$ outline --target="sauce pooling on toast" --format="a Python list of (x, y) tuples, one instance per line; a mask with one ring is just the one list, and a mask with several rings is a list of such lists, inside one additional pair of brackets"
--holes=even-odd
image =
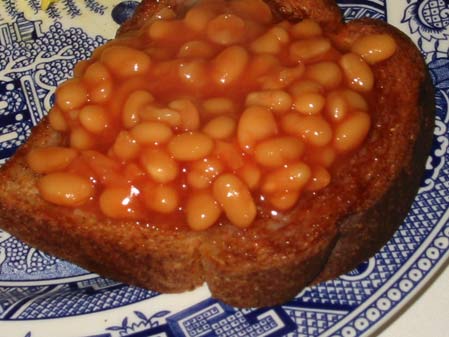
[(78, 63), (74, 70), (74, 77), (61, 85), (56, 92), (56, 101), (48, 116), (51, 127), (64, 134), (65, 146), (32, 149), (27, 157), (29, 166), (42, 176), (38, 182), (39, 194), (47, 201), (61, 206), (94, 208), (106, 217), (159, 223), (186, 224), (194, 230), (203, 230), (225, 219), (237, 227), (249, 227), (260, 213), (288, 211), (299, 202), (303, 193), (315, 193), (332, 182), (332, 164), (361, 147), (370, 130), (371, 122), (368, 99), (376, 83), (370, 65), (386, 60), (395, 52), (396, 44), (388, 34), (376, 34), (363, 37), (346, 51), (337, 50), (318, 23), (307, 19), (297, 23), (275, 22), (269, 7), (261, 0), (232, 0), (228, 1), (202, 1), (178, 14), (166, 7), (149, 19), (143, 27), (113, 40), (96, 50), (90, 59)]

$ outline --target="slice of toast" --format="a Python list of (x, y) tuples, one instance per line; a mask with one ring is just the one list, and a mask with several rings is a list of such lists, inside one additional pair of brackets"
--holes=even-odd
[[(50, 128), (46, 118), (35, 128), (30, 139), (0, 171), (0, 226), (25, 242), (46, 252), (75, 263), (89, 270), (110, 278), (161, 292), (179, 292), (192, 289), (206, 282), (215, 298), (238, 307), (266, 306), (282, 303), (295, 296), (305, 286), (335, 277), (355, 267), (365, 259), (373, 255), (391, 236), (402, 222), (417, 192), (432, 140), (434, 120), (433, 90), (421, 55), (410, 39), (395, 28), (383, 22), (369, 19), (358, 20), (345, 24), (334, 0), (268, 0), (269, 5), (279, 17), (295, 20), (311, 18), (321, 23), (328, 35), (339, 49), (345, 52), (358, 37), (368, 34), (386, 32), (394, 38), (399, 48), (391, 58), (372, 67), (376, 79), (375, 98), (370, 104), (373, 126), (363, 147), (349, 159), (336, 165), (331, 185), (314, 195), (310, 194), (301, 199), (295, 208), (274, 219), (259, 219), (248, 229), (240, 229), (230, 224), (214, 226), (203, 232), (193, 232), (182, 224), (176, 228), (164, 226), (160, 223), (123, 221), (101, 218), (96, 214), (78, 209), (64, 208), (47, 203), (40, 198), (36, 186), (39, 175), (29, 169), (25, 158), (30, 148), (61, 144), (62, 136)], [(159, 1), (143, 0), (133, 18), (121, 27), (119, 34), (126, 34), (144, 24), (156, 11), (165, 6), (176, 8), (180, 1)]]

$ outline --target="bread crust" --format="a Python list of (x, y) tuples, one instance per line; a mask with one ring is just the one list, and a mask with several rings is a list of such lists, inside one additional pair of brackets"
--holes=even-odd
[[(42, 250), (110, 278), (161, 292), (179, 292), (192, 289), (206, 281), (214, 297), (237, 307), (256, 307), (280, 304), (292, 298), (307, 285), (335, 277), (353, 268), (373, 254), (387, 241), (402, 222), (416, 194), (432, 140), (434, 115), (434, 107), (432, 86), (421, 56), (411, 40), (397, 29), (383, 22), (365, 19), (342, 25), (340, 11), (333, 0), (268, 0), (275, 13), (291, 20), (298, 20), (308, 17), (319, 20), (337, 46), (344, 52), (357, 37), (376, 32), (388, 32), (396, 41), (399, 49), (393, 57), (372, 67), (376, 77), (376, 101), (370, 106), (374, 125), (363, 148), (348, 160), (336, 167), (331, 185), (315, 195), (303, 197), (294, 209), (275, 219), (258, 219), (249, 229), (239, 229), (229, 224), (215, 226), (204, 232), (193, 232), (182, 226), (171, 228), (154, 224), (105, 219), (93, 214), (52, 205), (40, 199), (35, 184), (38, 176), (27, 167), (24, 157), (31, 147), (61, 144), (61, 135), (50, 129), (46, 118), (34, 130), (30, 139), (0, 171), (0, 226), (25, 242)], [(170, 6), (176, 9), (180, 1), (144, 1), (133, 18), (122, 26), (119, 34), (125, 34), (140, 27), (159, 7)]]

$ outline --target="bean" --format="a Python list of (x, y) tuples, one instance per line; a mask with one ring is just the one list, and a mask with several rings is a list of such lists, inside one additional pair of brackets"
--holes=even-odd
[(255, 106), (245, 109), (243, 112), (238, 123), (237, 134), (238, 141), (240, 146), (244, 151), (251, 151), (257, 142), (274, 135), (278, 132), (276, 121), (270, 110), (262, 107)]
[(388, 34), (371, 34), (363, 36), (355, 41), (351, 48), (351, 51), (361, 56), (367, 63), (372, 64), (378, 63), (388, 59), (396, 52), (397, 46), (395, 40)]
[(315, 115), (320, 113), (324, 107), (326, 102), (325, 98), (321, 94), (315, 93), (304, 93), (294, 97), (293, 103), (294, 109), (301, 113), (305, 115)]
[(255, 160), (260, 164), (266, 167), (278, 167), (299, 159), (304, 151), (304, 145), (301, 141), (294, 137), (283, 136), (281, 137), (272, 138), (261, 142), (255, 147), (254, 154)]
[(213, 140), (208, 136), (203, 133), (197, 132), (188, 132), (179, 134), (172, 139), (168, 144), (168, 150), (171, 155), (177, 160), (182, 161), (189, 161), (198, 160), (203, 158), (210, 154), (213, 150), (214, 144)]
[(194, 131), (198, 129), (200, 125), (200, 116), (197, 107), (193, 104), (191, 100), (187, 99), (178, 99), (169, 103), (169, 108), (178, 111), (181, 119), (180, 127), (185, 131)]
[(300, 40), (295, 42), (290, 45), (289, 51), (290, 59), (295, 62), (308, 62), (321, 57), (331, 50), (332, 46), (330, 41), (326, 38), (313, 38), (315, 39)]
[(342, 68), (347, 81), (350, 88), (357, 91), (366, 92), (371, 91), (374, 85), (374, 76), (372, 71), (370, 67), (359, 55), (352, 53), (347, 53), (340, 58), (340, 64)]
[(152, 122), (148, 121), (135, 125), (130, 131), (131, 136), (141, 145), (148, 145), (152, 144), (157, 145), (166, 143), (173, 137), (173, 133), (170, 127), (160, 122)]
[(230, 45), (235, 44), (239, 42), (243, 39), (245, 31), (245, 22), (241, 18), (236, 15), (232, 14), (222, 14), (209, 21), (206, 28), (206, 33), (209, 40), (215, 43), (222, 45)]
[(68, 167), (73, 160), (77, 157), (78, 153), (75, 149), (55, 146), (50, 146), (52, 147), (36, 148), (32, 149), (27, 155), (27, 163), (32, 170), (38, 173), (48, 173), (62, 170)]
[(231, 46), (223, 50), (220, 54), (216, 56), (212, 63), (212, 68), (211, 75), (214, 82), (219, 85), (228, 85), (236, 81), (242, 74), (247, 65), (249, 56), (247, 51), (243, 47), (237, 46)]
[(304, 116), (297, 113), (291, 113), (284, 116), (281, 121), (282, 129), (288, 134), (301, 137), (306, 143), (316, 146), (323, 146), (329, 143), (332, 139), (333, 132), (331, 127), (325, 119), (319, 115)]
[(267, 90), (263, 91), (252, 92), (247, 95), (246, 102), (246, 106), (251, 106), (258, 105), (269, 108), (276, 113), (283, 113), (290, 110), (292, 103), (292, 99), (288, 93), (284, 91), (280, 90)]
[(139, 192), (135, 187), (110, 187), (105, 189), (104, 189), (99, 198), (100, 209), (107, 217), (115, 219), (137, 219), (142, 217), (142, 212), (138, 203), (137, 196)]
[(228, 173), (220, 175), (213, 183), (213, 195), (220, 205), (231, 223), (238, 227), (245, 228), (252, 224), (256, 216), (257, 212), (256, 206), (248, 188), (237, 176)]
[(114, 74), (122, 78), (130, 77), (130, 76), (147, 73), (150, 68), (151, 62), (149, 55), (139, 50), (125, 46), (111, 46), (103, 51), (101, 58), (101, 62), (106, 65), (109, 70)]
[(37, 186), (41, 196), (45, 200), (51, 203), (62, 206), (75, 207), (81, 206), (89, 200), (94, 195), (94, 188), (89, 180), (75, 174), (66, 172), (54, 172), (41, 177), (38, 181)]
[(178, 193), (175, 187), (170, 185), (158, 184), (160, 185), (153, 186), (149, 189), (145, 190), (144, 197), (144, 202), (146, 207), (153, 211), (164, 214), (169, 214), (174, 212), (178, 207), (180, 202)]
[(164, 184), (172, 181), (178, 176), (179, 170), (177, 162), (170, 157), (168, 153), (163, 150), (157, 149), (153, 149), (149, 148), (144, 150), (140, 157), (140, 160), (142, 165), (146, 171), (154, 181)]
[(298, 162), (292, 164), (286, 165), (266, 174), (262, 183), (261, 189), (263, 193), (273, 193), (286, 190), (293, 191), (297, 191), (302, 189), (306, 185), (309, 180), (311, 176), (311, 170), (308, 165), (302, 162)]
[(337, 151), (342, 152), (346, 152), (354, 150), (362, 144), (368, 134), (370, 127), (371, 123), (371, 119), (368, 113), (359, 111), (361, 112), (356, 112), (346, 118), (341, 124), (337, 125), (335, 132), (333, 141), (333, 145)]
[(188, 225), (192, 229), (197, 231), (204, 230), (210, 227), (217, 221), (220, 216), (222, 209), (209, 191), (200, 191), (190, 195), (187, 201), (185, 209), (186, 216)]
[(143, 108), (153, 102), (154, 98), (149, 92), (145, 90), (140, 89), (132, 92), (127, 98), (123, 107), (122, 114), (122, 122), (125, 128), (131, 128), (139, 123), (140, 119), (140, 115)]
[(187, 175), (187, 183), (194, 188), (199, 189), (203, 189), (209, 187), (213, 181), (219, 174), (223, 172), (224, 168), (220, 160), (213, 158), (205, 158), (198, 161), (193, 162), (191, 166), (189, 167)]
[(80, 79), (75, 78), (75, 79), (68, 80), (59, 86), (56, 91), (56, 103), (59, 108), (63, 111), (67, 111), (77, 109), (81, 107), (86, 103), (88, 98), (88, 94), (87, 90), (85, 86)]
[(134, 159), (139, 155), (140, 147), (138, 143), (132, 136), (129, 131), (121, 131), (116, 138), (114, 143), (112, 147), (113, 152), (118, 158), (122, 160), (127, 161)]
[(100, 105), (94, 105), (86, 105), (80, 110), (79, 117), (80, 122), (83, 127), (88, 131), (95, 134), (101, 133), (103, 131), (108, 127), (109, 121), (107, 114), (104, 108)]
[(233, 136), (235, 132), (236, 128), (236, 122), (234, 118), (225, 115), (216, 117), (208, 122), (203, 128), (203, 132), (210, 137), (214, 139), (220, 139), (222, 140), (227, 139)]

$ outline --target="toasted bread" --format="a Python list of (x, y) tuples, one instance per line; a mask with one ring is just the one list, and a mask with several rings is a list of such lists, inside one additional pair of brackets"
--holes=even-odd
[[(274, 219), (260, 218), (249, 228), (241, 229), (227, 223), (198, 232), (190, 231), (187, 226), (169, 227), (162, 224), (106, 219), (88, 211), (55, 206), (41, 199), (35, 184), (39, 176), (30, 169), (25, 161), (30, 148), (61, 144), (62, 136), (50, 127), (46, 118), (35, 128), (29, 140), (0, 171), (0, 226), (25, 242), (46, 252), (75, 263), (89, 270), (113, 279), (161, 292), (180, 292), (192, 289), (206, 282), (215, 298), (238, 307), (255, 307), (279, 304), (292, 298), (308, 285), (330, 279), (350, 270), (375, 253), (392, 235), (404, 219), (418, 189), (432, 139), (434, 120), (433, 90), (421, 55), (410, 39), (397, 29), (383, 22), (370, 19), (357, 20), (344, 24), (336, 3), (332, 0), (269, 0), (269, 4), (276, 15), (291, 20), (310, 18), (320, 22), (337, 47), (343, 51), (348, 50), (352, 42), (366, 34), (386, 32), (394, 38), (398, 47), (396, 53), (389, 59), (373, 66), (376, 82), (374, 91), (376, 99), (371, 102), (372, 128), (364, 145), (349, 159), (336, 165), (331, 185), (316, 193), (303, 196), (293, 209)], [(143, 0), (134, 17), (121, 27), (119, 34), (125, 34), (138, 28), (161, 6), (176, 7), (179, 1), (159, 1)]]

